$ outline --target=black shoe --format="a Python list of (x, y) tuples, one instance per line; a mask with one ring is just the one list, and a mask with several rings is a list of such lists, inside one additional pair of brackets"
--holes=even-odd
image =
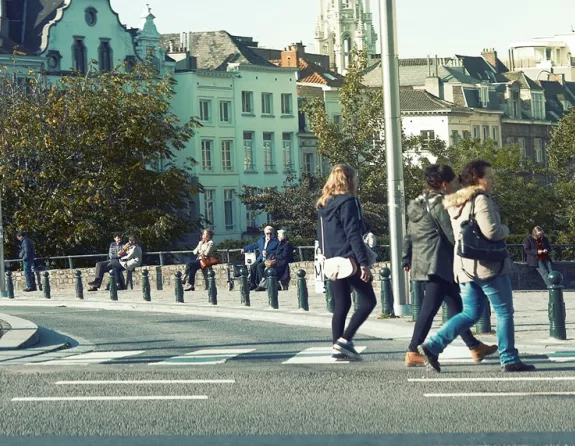
[(255, 291), (258, 292), (262, 291), (266, 291), (266, 288), (259, 286), (255, 288)]
[(184, 291), (195, 291), (195, 287), (192, 285), (191, 285), (187, 287)]
[(89, 292), (93, 292), (98, 291), (98, 288), (94, 286), (91, 286), (88, 290)]
[(23, 292), (31, 292), (36, 291), (38, 290), (34, 287), (35, 288), (27, 288), (23, 289)]
[(250, 291), (252, 291), (256, 289), (257, 287), (256, 285), (252, 284), (250, 284)]
[(333, 348), (343, 354), (351, 360), (359, 361), (363, 360), (359, 353), (355, 350), (353, 342), (347, 340), (343, 338), (339, 338), (333, 346)]
[(512, 364), (508, 364), (504, 366), (502, 366), (502, 372), (524, 372), (535, 371), (536, 369), (535, 365), (526, 364), (520, 361), (517, 362)]
[(92, 287), (99, 287), (100, 285), (100, 281), (96, 280), (90, 282), (89, 281), (87, 285), (91, 286)]
[(425, 345), (426, 344), (422, 344), (418, 346), (418, 352), (424, 357), (424, 361), (428, 370), (433, 370), (437, 372), (441, 372), (440, 364), (438, 360), (438, 356), (433, 354)]
[(349, 358), (338, 350), (337, 350), (334, 348), (333, 347), (331, 358), (336, 361), (345, 361), (349, 360)]

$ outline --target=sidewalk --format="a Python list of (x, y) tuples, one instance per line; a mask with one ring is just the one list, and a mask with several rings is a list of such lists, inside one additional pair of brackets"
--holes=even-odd
[[(118, 291), (118, 302), (111, 301), (107, 291), (84, 292), (84, 300), (76, 299), (74, 292), (54, 292), (50, 300), (44, 298), (42, 292), (26, 293), (19, 294), (12, 300), (4, 298), (0, 299), (0, 309), (9, 312), (10, 306), (58, 306), (99, 308), (109, 310), (142, 311), (200, 315), (216, 317), (235, 318), (292, 325), (298, 325), (331, 328), (331, 314), (326, 311), (325, 295), (309, 290), (309, 313), (298, 309), (297, 290), (293, 288), (287, 291), (281, 291), (278, 296), (279, 310), (269, 309), (267, 292), (250, 292), (251, 307), (241, 306), (239, 291), (218, 290), (218, 306), (209, 305), (207, 291), (185, 292), (184, 297), (185, 303), (176, 303), (173, 290), (151, 291), (152, 302), (143, 301), (141, 290)], [(567, 341), (559, 341), (549, 337), (548, 302), (548, 293), (543, 291), (515, 291), (514, 295), (515, 309), (516, 341), (521, 352), (540, 353), (551, 351), (573, 351), (575, 357), (575, 292), (565, 292)], [(413, 324), (410, 316), (392, 319), (379, 319), (381, 312), (381, 302), (378, 294), (378, 305), (368, 320), (360, 330), (361, 334), (383, 338), (406, 339), (406, 343), (412, 332)], [(486, 343), (496, 343), (495, 333), (478, 336)], [(441, 325), (441, 310), (434, 322), (433, 331)], [(491, 326), (495, 329), (496, 315), (492, 314)]]

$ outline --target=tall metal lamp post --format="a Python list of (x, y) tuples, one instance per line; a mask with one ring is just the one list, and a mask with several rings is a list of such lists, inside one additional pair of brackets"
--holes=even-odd
[(385, 135), (388, 182), (388, 198), (391, 254), (392, 288), (394, 299), (394, 310), (397, 315), (410, 315), (410, 309), (407, 303), (407, 277), (402, 267), (401, 260), (402, 247), (405, 230), (405, 207), (403, 165), (402, 158), (401, 123), (399, 91), (399, 80), (395, 0), (380, 0), (381, 55), (382, 63), (382, 78), (384, 109)]
[(5, 276), (4, 249), (4, 230), (3, 226), (2, 205), (2, 201), (1, 184), (0, 187), (0, 293), (1, 297), (7, 297), (8, 294), (6, 289)]

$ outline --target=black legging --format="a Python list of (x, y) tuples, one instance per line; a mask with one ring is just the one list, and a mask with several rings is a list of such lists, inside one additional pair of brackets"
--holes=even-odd
[(195, 278), (196, 272), (200, 269), (201, 269), (200, 259), (196, 259), (191, 261), (186, 264), (185, 274), (187, 275), (187, 283), (190, 285), (194, 286), (195, 284)]
[[(332, 319), (332, 335), (334, 345), (341, 336), (350, 342), (359, 328), (369, 316), (375, 307), (377, 302), (372, 283), (367, 283), (360, 279), (361, 270), (358, 273), (351, 277), (344, 279), (339, 279), (331, 282), (334, 301), (334, 311)], [(344, 330), (347, 316), (351, 306), (351, 288), (356, 290), (359, 301), (358, 310), (352, 315), (348, 327)]]
[[(420, 312), (416, 321), (409, 349), (412, 352), (417, 352), (417, 346), (424, 342), (432, 326), (433, 320), (444, 301), (450, 314), (454, 315), (462, 312), (462, 302), (458, 285), (452, 282), (446, 281), (432, 274), (426, 284), (425, 293)], [(477, 346), (479, 342), (472, 334), (470, 330), (467, 330), (460, 335), (465, 344), (471, 349)]]

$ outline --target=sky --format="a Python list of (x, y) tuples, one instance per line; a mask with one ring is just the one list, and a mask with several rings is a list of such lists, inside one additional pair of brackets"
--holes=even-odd
[[(575, 0), (483, 0), (479, 1), (459, 0), (396, 0), (399, 58), (434, 56), (446, 57), (454, 54), (479, 55), (483, 48), (496, 48), (501, 59), (505, 60), (510, 43), (538, 37), (569, 32), (575, 27)], [(313, 50), (313, 40), (320, 0), (110, 0), (114, 10), (119, 13), (121, 22), (132, 27), (137, 27), (146, 4), (151, 6), (160, 33), (171, 33), (224, 30), (234, 35), (252, 36), (262, 47), (282, 49), (292, 42), (301, 41), (308, 46), (307, 51)], [(378, 0), (371, 0), (374, 17), (378, 12)]]

